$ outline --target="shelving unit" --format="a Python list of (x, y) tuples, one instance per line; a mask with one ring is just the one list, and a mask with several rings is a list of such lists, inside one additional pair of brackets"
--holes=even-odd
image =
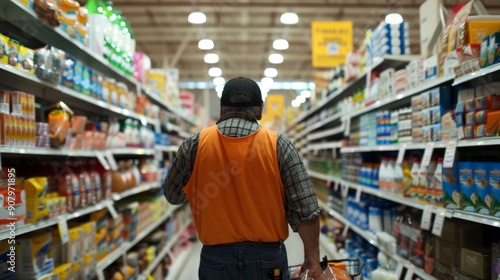
[(97, 262), (96, 270), (101, 271), (116, 261), (117, 259), (125, 254), (140, 241), (148, 235), (157, 228), (171, 216), (174, 211), (181, 206), (170, 206), (169, 210), (164, 214), (156, 221), (147, 228), (143, 232), (139, 233), (133, 241), (129, 241), (122, 243), (119, 247), (115, 249), (108, 255), (103, 259)]
[(453, 83), (453, 86), (456, 86), (485, 76), (499, 71), (500, 69), (500, 64), (494, 64), (496, 65), (489, 66), (478, 71), (473, 72), (456, 78)]
[(149, 183), (143, 183), (136, 187), (126, 191), (119, 193), (114, 193), (112, 194), (112, 198), (114, 201), (118, 201), (127, 197), (134, 195), (151, 190), (158, 189), (161, 187), (162, 183), (160, 182), (151, 182)]
[(175, 145), (165, 146), (159, 145), (155, 145), (155, 150), (165, 152), (176, 152), (179, 148), (180, 147)]
[(111, 153), (114, 155), (133, 155), (140, 156), (149, 155), (153, 155), (156, 153), (155, 149), (143, 148), (117, 148), (115, 149), (110, 149)]
[(183, 266), (188, 259), (189, 256), (193, 251), (195, 245), (193, 243), (190, 248), (180, 253), (173, 261), (173, 265), (169, 268), (169, 272), (165, 280), (172, 280), (176, 279), (183, 268)]

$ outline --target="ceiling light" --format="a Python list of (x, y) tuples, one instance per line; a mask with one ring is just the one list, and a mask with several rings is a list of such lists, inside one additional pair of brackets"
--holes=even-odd
[(289, 45), (288, 41), (284, 39), (276, 39), (273, 43), (273, 48), (277, 50), (284, 50), (288, 49)]
[(277, 76), (278, 74), (278, 73), (277, 69), (273, 68), (267, 68), (266, 70), (265, 68), (264, 75), (267, 77), (273, 78)]
[(310, 90), (303, 90), (302, 92), (301, 90), (300, 96), (303, 96), (305, 98), (310, 98), (312, 94)]
[(217, 67), (214, 67), (210, 68), (208, 72), (209, 76), (214, 77), (218, 77), (222, 75), (222, 71), (221, 68)]
[(292, 100), (291, 103), (292, 106), (294, 107), (298, 107), (302, 104), (300, 102), (296, 100)]
[(217, 94), (217, 95), (220, 99), (222, 95), (222, 91), (218, 91)]
[(210, 39), (203, 39), (199, 41), (198, 45), (199, 49), (204, 50), (210, 50), (214, 48), (214, 42)]
[(188, 17), (188, 21), (193, 24), (202, 24), (206, 22), (206, 17), (204, 13), (200, 12), (192, 12)]
[(219, 85), (215, 85), (217, 86), (215, 88), (218, 93), (220, 92), (221, 94), (223, 92), (224, 86), (223, 84)]
[(214, 85), (218, 86), (220, 85), (224, 85), (225, 83), (225, 79), (222, 77), (217, 77), (213, 79), (213, 81)]
[(296, 98), (297, 101), (301, 103), (304, 103), (306, 100), (306, 98), (300, 95), (299, 94)]
[(389, 13), (385, 18), (385, 22), (389, 24), (399, 24), (403, 22), (403, 17), (398, 13)]
[(288, 12), (283, 14), (282, 14), (280, 19), (282, 24), (288, 24), (290, 25), (297, 24), (299, 20), (298, 15), (294, 13)]
[(284, 59), (282, 55), (280, 54), (274, 53), (276, 54), (273, 54), (269, 55), (269, 62), (274, 64), (278, 64), (282, 63)]
[(205, 55), (204, 59), (205, 63), (212, 64), (217, 63), (219, 60), (219, 58), (217, 54), (213, 53), (209, 53)]
[(272, 85), (274, 81), (273, 79), (269, 77), (264, 77), (266, 78), (262, 78), (261, 81), (261, 82), (263, 86), (268, 88)]

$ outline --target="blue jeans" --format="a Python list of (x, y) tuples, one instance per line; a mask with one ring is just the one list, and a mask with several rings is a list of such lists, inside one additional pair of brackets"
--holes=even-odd
[(287, 255), (285, 246), (281, 241), (281, 245), (271, 245), (260, 243), (249, 243), (228, 244), (209, 246), (203, 246), (200, 263), (199, 272), (199, 280), (255, 280), (274, 279), (274, 270), (279, 268), (280, 274), (280, 278), (275, 279), (285, 280), (289, 279)]

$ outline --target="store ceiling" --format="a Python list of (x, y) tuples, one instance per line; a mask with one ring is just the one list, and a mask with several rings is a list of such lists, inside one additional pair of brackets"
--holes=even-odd
[[(419, 7), (425, 0), (276, 0), (272, 1), (256, 0), (224, 1), (200, 0), (196, 1), (144, 0), (115, 0), (114, 5), (130, 20), (137, 42), (137, 49), (146, 53), (150, 56), (154, 67), (179, 67), (181, 81), (207, 81), (213, 79), (207, 75), (211, 65), (220, 67), (226, 79), (236, 76), (246, 76), (259, 81), (264, 75), (264, 69), (273, 65), (268, 62), (268, 55), (273, 52), (272, 43), (275, 39), (286, 37), (290, 45), (289, 49), (280, 52), (284, 57), (284, 63), (274, 66), (279, 71), (276, 81), (311, 81), (313, 68), (311, 62), (311, 37), (310, 26), (312, 21), (354, 21), (354, 45), (359, 45), (364, 39), (366, 30), (374, 27), (383, 20), (388, 13), (397, 12), (403, 15), (404, 20), (410, 23), (411, 43), (412, 53), (420, 53), (418, 23)], [(201, 26), (190, 24), (186, 19), (192, 11), (202, 11), (207, 17), (207, 22)], [(285, 12), (295, 12), (299, 17), (299, 23), (287, 27), (280, 22), (280, 15)], [(213, 40), (216, 47), (211, 51), (203, 51), (197, 48), (198, 41), (205, 36)], [(500, 0), (482, 0), (490, 14), (500, 14)], [(220, 58), (219, 63), (212, 65), (204, 64), (203, 57), (208, 52), (216, 52)], [(460, 1), (456, 0), (442, 0), (448, 9)]]

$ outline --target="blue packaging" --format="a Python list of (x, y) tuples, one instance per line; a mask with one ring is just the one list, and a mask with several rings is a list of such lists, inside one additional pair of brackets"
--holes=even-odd
[(442, 112), (446, 113), (447, 111), (451, 110), (451, 88), (448, 86), (441, 86), (443, 87), (438, 87), (434, 88), (429, 91), (430, 95), (430, 106), (432, 107), (436, 106), (440, 106), (442, 110)]
[(88, 67), (84, 66), (83, 65), (82, 76), (82, 81), (81, 85), (82, 89), (82, 93), (86, 94), (87, 95), (91, 95), (91, 71)]
[(442, 140), (442, 128), (441, 124), (435, 124), (430, 126), (431, 128), (431, 141), (436, 142), (438, 142)]
[(443, 168), (442, 178), (443, 192), (443, 207), (450, 209), (459, 209), (461, 205), (460, 204), (460, 187), (458, 177), (458, 168), (459, 164), (457, 163), (451, 168)]
[(444, 113), (441, 107), (439, 106), (435, 106), (428, 109), (430, 113), (430, 124), (440, 124), (441, 122), (442, 115), (444, 115)]
[(71, 56), (67, 54), (66, 53), (64, 60), (64, 67), (63, 74), (61, 78), (61, 84), (66, 87), (71, 88), (73, 88), (74, 84), (74, 73), (75, 59)]
[[(489, 181), (491, 196), (489, 200), (490, 202), (490, 215), (497, 217), (500, 217), (500, 163), (496, 162), (493, 162), (488, 164), (489, 168)], [(488, 205), (488, 200), (486, 202)]]
[(490, 215), (489, 203), (487, 203), (490, 199), (491, 191), (491, 187), (489, 183), (489, 167), (487, 162), (475, 162), (474, 165), (474, 178), (476, 194), (476, 199), (475, 204), (476, 208), (476, 212), (483, 214)]
[(460, 195), (460, 202), (461, 210), (472, 212), (475, 212), (475, 200), (476, 196), (475, 192), (474, 175), (474, 162), (458, 162), (459, 173)]
[(366, 279), (371, 279), (371, 273), (375, 270), (376, 270), (378, 266), (378, 262), (376, 258), (368, 258), (365, 264), (367, 272)]
[(79, 92), (82, 92), (83, 73), (83, 71), (84, 66), (80, 61), (76, 61), (75, 64), (74, 68), (73, 85), (73, 89)]
[(376, 168), (376, 165), (373, 169), (371, 183), (371, 187), (377, 189), (379, 188), (379, 168)]

